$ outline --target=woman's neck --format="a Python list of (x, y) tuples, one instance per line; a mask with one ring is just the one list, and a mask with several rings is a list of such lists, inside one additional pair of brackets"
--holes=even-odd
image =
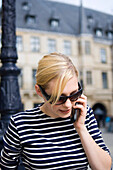
[(48, 103), (44, 103), (40, 108), (42, 112), (49, 116), (53, 118), (58, 118), (58, 116), (54, 114), (54, 112), (52, 110), (52, 106), (48, 105)]

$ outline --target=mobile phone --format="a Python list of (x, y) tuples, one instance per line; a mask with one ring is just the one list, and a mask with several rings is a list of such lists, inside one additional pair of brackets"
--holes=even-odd
[[(72, 124), (73, 123), (76, 121), (77, 117), (80, 113), (80, 109), (76, 109), (72, 108), (71, 117)], [(78, 103), (75, 103), (76, 106)]]

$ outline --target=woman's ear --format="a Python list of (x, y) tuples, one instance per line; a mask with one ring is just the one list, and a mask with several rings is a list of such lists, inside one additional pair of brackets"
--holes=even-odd
[(40, 89), (38, 85), (36, 83), (35, 88), (36, 92), (40, 97), (44, 97), (43, 96)]

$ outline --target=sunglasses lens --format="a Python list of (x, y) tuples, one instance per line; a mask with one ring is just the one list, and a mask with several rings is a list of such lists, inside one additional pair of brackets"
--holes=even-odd
[(75, 101), (81, 96), (82, 92), (82, 90), (79, 90), (77, 93), (73, 94), (70, 98), (71, 101)]
[(56, 104), (59, 105), (65, 103), (66, 99), (66, 97), (62, 96), (60, 96), (60, 97)]
[(56, 105), (59, 105), (65, 103), (68, 98), (71, 100), (69, 101), (73, 101), (72, 102), (77, 100), (82, 94), (82, 89), (79, 84), (79, 90), (75, 93), (69, 96), (60, 96), (59, 100), (57, 101)]

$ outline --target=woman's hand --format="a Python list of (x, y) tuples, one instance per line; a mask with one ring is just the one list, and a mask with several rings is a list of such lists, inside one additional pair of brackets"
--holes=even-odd
[(85, 125), (85, 120), (87, 112), (87, 97), (86, 96), (82, 94), (80, 98), (78, 98), (78, 99), (73, 107), (75, 109), (79, 109), (80, 110), (78, 116), (77, 114), (77, 118), (75, 122), (74, 121), (74, 126), (76, 129), (77, 130), (81, 130)]
[(85, 123), (87, 111), (87, 97), (85, 95), (81, 95), (81, 97), (75, 102), (80, 103), (72, 107), (75, 109), (80, 109), (80, 113), (77, 116), (77, 118), (75, 122), (74, 121), (74, 126), (76, 130), (77, 131), (81, 141), (81, 143), (83, 147), (87, 157), (92, 170), (110, 170), (111, 164), (112, 163), (110, 155), (101, 148), (94, 140), (89, 133), (86, 127), (85, 128)]

